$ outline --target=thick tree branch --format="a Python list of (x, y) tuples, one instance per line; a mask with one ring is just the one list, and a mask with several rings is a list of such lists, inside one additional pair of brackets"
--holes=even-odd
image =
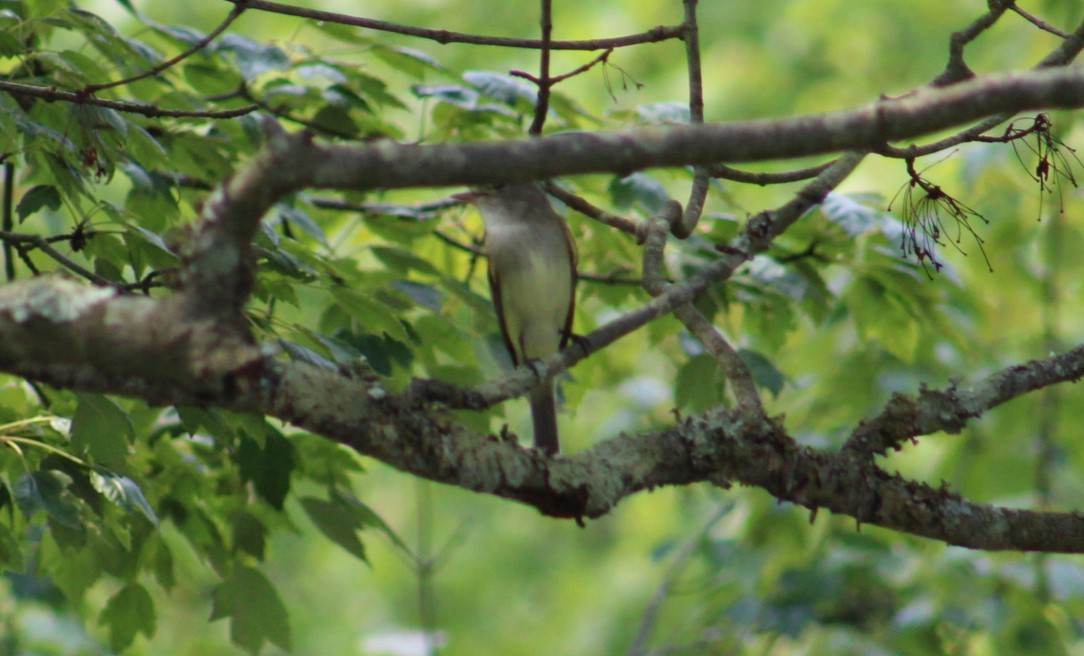
[(445, 186), (524, 181), (564, 175), (607, 171), (625, 173), (646, 168), (771, 160), (851, 150), (878, 151), (892, 141), (917, 137), (996, 114), (1050, 108), (1084, 107), (1084, 69), (1059, 68), (978, 78), (943, 89), (924, 89), (899, 100), (881, 101), (863, 108), (788, 119), (638, 129), (612, 133), (570, 134), (522, 141), (432, 145), (403, 145), (385, 142), (362, 146), (328, 146), (314, 149), (298, 174), (298, 186), (352, 189), (399, 188), (418, 186)]
[[(985, 119), (955, 134), (931, 143), (901, 147), (890, 147), (878, 152), (882, 155), (901, 158), (913, 158), (942, 151), (960, 144), (976, 140), (981, 135), (1013, 117), (1013, 112), (1005, 112)], [(1058, 47), (1049, 53), (1036, 65), (1037, 69), (1058, 67), (1067, 65), (1074, 60), (1084, 47), (1084, 20), (1073, 33), (1063, 35), (1064, 39)], [(986, 17), (978, 19), (976, 26), (998, 11), (997, 3), (991, 3), (991, 11)], [(953, 68), (951, 62), (945, 72), (931, 83), (935, 85)], [(974, 25), (963, 33), (974, 30)], [(1009, 3), (1015, 9), (1014, 3)]]
[[(309, 365), (280, 362), (212, 322), (193, 318), (175, 302), (122, 296), (52, 276), (0, 287), (0, 367), (7, 371), (68, 388), (131, 395), (157, 403), (202, 403), (272, 415), (323, 435), (420, 477), (523, 502), (556, 517), (599, 517), (632, 493), (665, 485), (734, 481), (762, 488), (777, 497), (813, 509), (823, 508), (870, 523), (971, 548), (1084, 552), (1084, 521), (1076, 515), (1015, 510), (971, 503), (954, 494), (888, 474), (863, 455), (818, 450), (796, 444), (779, 423), (720, 409), (692, 417), (667, 430), (608, 440), (572, 457), (548, 458), (532, 450), (468, 431), (425, 402)], [(1011, 373), (989, 387), (1003, 391), (1036, 384), (1027, 373)], [(1066, 366), (1063, 358), (1081, 360), (1079, 352), (1048, 363), (1052, 370)]]
[(918, 436), (940, 431), (959, 433), (971, 419), (980, 416), (988, 410), (1022, 395), (1060, 382), (1077, 381), (1084, 376), (1084, 345), (1072, 350), (1046, 358), (1007, 368), (970, 387), (961, 388), (954, 384), (943, 390), (921, 389), (917, 398), (901, 394), (894, 395), (882, 413), (875, 418), (861, 423), (846, 442), (843, 450), (866, 454), (884, 454), (890, 449), (899, 449), (903, 442)]
[[(262, 216), (277, 199), (306, 187), (372, 188), (521, 180), (559, 174), (784, 157), (882, 145), (887, 140), (922, 134), (1001, 111), (1084, 105), (1084, 71), (1059, 70), (986, 78), (861, 109), (798, 119), (540, 139), (510, 144), (318, 146), (305, 136), (270, 131), (265, 153), (219, 188), (204, 206), (204, 222), (186, 248), (182, 293), (165, 300), (119, 296), (113, 290), (83, 287), (61, 278), (41, 278), (0, 288), (0, 369), (61, 387), (131, 395), (156, 403), (201, 403), (268, 414), (323, 435), (420, 477), (523, 502), (557, 517), (598, 517), (631, 494), (663, 485), (741, 482), (811, 509), (826, 508), (862, 521), (974, 548), (1084, 552), (1084, 522), (1074, 515), (1009, 510), (969, 503), (952, 493), (889, 475), (867, 456), (874, 446), (835, 453), (799, 446), (780, 423), (767, 420), (759, 412), (715, 410), (684, 420), (669, 430), (605, 441), (575, 456), (554, 458), (464, 428), (440, 412), (431, 398), (411, 392), (396, 395), (377, 383), (302, 364), (279, 361), (253, 343), (234, 317), (247, 293), (246, 254)], [(572, 348), (544, 361), (535, 373), (525, 367), (495, 385), (478, 387), (474, 395), (484, 406), (509, 396), (509, 386), (522, 389), (657, 317), (685, 304), (759, 253), (860, 164), (862, 151), (844, 154), (783, 207), (748, 220), (745, 232), (710, 265), (687, 282), (671, 286), (650, 302), (588, 336), (585, 349)], [(961, 407), (961, 421), (1022, 392), (1080, 376), (1069, 354), (1047, 366), (1028, 365), (978, 386)]]

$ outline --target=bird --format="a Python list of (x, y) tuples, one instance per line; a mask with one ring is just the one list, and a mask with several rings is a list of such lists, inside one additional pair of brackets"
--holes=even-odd
[[(563, 218), (555, 212), (538, 184), (531, 182), (480, 188), (452, 196), (459, 200), (471, 203), (478, 209), (485, 226), (484, 244), (488, 260), (488, 277), (493, 302), (504, 342), (513, 363), (517, 366), (546, 357), (564, 348), (570, 339), (575, 306), (575, 289), (577, 281), (577, 255), (575, 243)], [(529, 392), (535, 448), (549, 456), (560, 452), (553, 381), (546, 381)]]

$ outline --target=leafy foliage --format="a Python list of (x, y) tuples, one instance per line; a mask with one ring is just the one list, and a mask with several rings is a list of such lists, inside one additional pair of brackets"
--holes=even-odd
[[(441, 572), (442, 627), (452, 636), (448, 653), (477, 653), (483, 644), (501, 653), (618, 653), (627, 648), (674, 541), (720, 504), (720, 492), (658, 492), (582, 532), (562, 531), (515, 508), (412, 488), (399, 475), (368, 467), (346, 448), (267, 419), (205, 407), (156, 408), (139, 401), (50, 389), (5, 376), (0, 379), (0, 568), (0, 653), (202, 653), (191, 623), (228, 619), (228, 639), (245, 652), (348, 653), (360, 624), (371, 635), (413, 622), (414, 586), (426, 589), (459, 548), (472, 550)], [(80, 102), (47, 102), (24, 95), (0, 93), (0, 158), (12, 196), (3, 232), (27, 237), (3, 241), (14, 278), (58, 271), (136, 293), (167, 295), (161, 284), (178, 265), (177, 245), (210, 191), (254, 154), (261, 144), (257, 113), (344, 143), (384, 138), (438, 142), (522, 137), (534, 110), (535, 88), (483, 54), (414, 49), (344, 25), (264, 17), (259, 29), (237, 23), (216, 39), (208, 30), (156, 20), (125, 0), (122, 15), (104, 17), (60, 0), (0, 0), (0, 80), (82, 95)], [(1028, 151), (982, 145), (935, 170), (991, 223), (974, 226), (997, 277), (977, 257), (939, 251), (933, 277), (914, 256), (914, 226), (888, 213), (886, 198), (909, 179), (902, 166), (861, 181), (863, 192), (836, 192), (774, 243), (772, 251), (696, 302), (732, 338), (769, 404), (812, 445), (836, 445), (892, 393), (989, 370), (1051, 351), (1064, 336), (1078, 334), (1079, 227), (1066, 219), (1079, 204), (1068, 150), (1051, 176), (1050, 140)], [(1073, 560), (974, 555), (822, 517), (812, 521), (753, 492), (732, 490), (733, 511), (682, 560), (687, 587), (666, 600), (657, 634), (699, 653), (1067, 653), (1084, 645), (1084, 574)], [(247, 317), (258, 339), (280, 346), (282, 357), (386, 379), (396, 389), (417, 375), (468, 385), (497, 375), (500, 354), (476, 246), (482, 233), (479, 218), (421, 191), (372, 194), (304, 192), (276, 206), (257, 239), (258, 269)], [(725, 119), (817, 110), (878, 97), (883, 83), (918, 85), (937, 71), (947, 35), (974, 17), (933, 1), (844, 7), (774, 1), (731, 20), (715, 20), (725, 3), (704, 3), (705, 49), (726, 47), (734, 66), (707, 100)], [(1079, 413), (1054, 390), (1001, 409), (963, 437), (938, 436), (888, 459), (888, 466), (984, 499), (1071, 506), (1080, 498)], [(578, 449), (595, 439), (666, 424), (674, 407), (687, 414), (729, 402), (727, 383), (703, 348), (667, 318), (580, 364), (562, 385)], [(667, 89), (678, 60), (634, 51), (553, 92), (547, 129), (552, 132), (688, 122), (690, 112)], [(640, 251), (632, 239), (563, 207), (577, 238), (583, 272), (576, 331), (587, 331), (649, 298), (636, 284)], [(789, 199), (793, 188), (761, 190), (714, 181), (703, 227), (669, 254), (670, 276), (684, 280), (707, 267), (748, 215)], [(648, 216), (692, 179), (689, 170), (586, 176), (561, 182), (581, 196), (634, 217)], [(1036, 40), (1020, 25), (1019, 36), (978, 55), (983, 66), (1023, 61)], [(500, 430), (500, 408), (455, 418), (482, 430)], [(1075, 116), (1052, 116), (1059, 144), (1080, 140)], [(1045, 204), (1034, 224), (1034, 186), (1048, 196), (1059, 179), (1062, 202)], [(457, 19), (476, 29), (495, 19), (470, 6)], [(167, 116), (94, 104), (93, 99), (181, 113)], [(150, 77), (141, 74), (194, 47), (197, 51)], [(1076, 10), (1065, 3), (1037, 3), (1061, 19)], [(509, 403), (507, 420), (518, 431), (524, 410)], [(421, 23), (423, 8), (403, 7), (404, 18)], [(370, 588), (382, 589), (388, 607), (370, 601)], [(187, 604), (203, 614), (194, 618), (170, 609)], [(438, 550), (427, 531), (447, 538)], [(395, 570), (403, 555), (414, 571)], [(588, 6), (573, 8), (590, 25)]]

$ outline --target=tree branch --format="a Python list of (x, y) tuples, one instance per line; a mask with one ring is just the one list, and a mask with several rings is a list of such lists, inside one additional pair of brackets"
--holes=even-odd
[(639, 129), (609, 133), (571, 134), (519, 141), (430, 145), (404, 145), (382, 142), (361, 146), (336, 145), (314, 149), (307, 168), (297, 171), (299, 186), (348, 189), (400, 188), (416, 186), (444, 186), (518, 182), (555, 176), (608, 171), (625, 173), (646, 168), (771, 160), (851, 150), (878, 151), (892, 141), (917, 137), (993, 115), (1034, 109), (1084, 107), (1084, 70), (1059, 68), (978, 78), (943, 89), (924, 89), (899, 100), (881, 101), (862, 108), (788, 119)]
[(1072, 350), (1043, 359), (1009, 367), (970, 387), (960, 388), (954, 384), (943, 390), (921, 389), (917, 398), (895, 393), (880, 415), (871, 420), (862, 422), (854, 431), (844, 445), (844, 450), (864, 454), (884, 454), (890, 449), (899, 450), (903, 442), (918, 436), (943, 431), (954, 434), (960, 432), (970, 420), (999, 405), (1022, 395), (1060, 382), (1077, 381), (1084, 375), (1084, 345)]
[(107, 108), (122, 112), (134, 113), (153, 118), (214, 118), (218, 119), (233, 118), (249, 114), (258, 109), (256, 104), (229, 110), (213, 110), (201, 111), (164, 109), (155, 105), (112, 100), (98, 98), (84, 91), (68, 91), (50, 87), (45, 87), (0, 80), (0, 90), (16, 96), (36, 97), (49, 101), (62, 101), (80, 105), (93, 105)]
[[(402, 470), (425, 478), (525, 503), (555, 517), (599, 517), (626, 497), (646, 489), (705, 481), (725, 485), (731, 480), (762, 488), (777, 497), (812, 509), (825, 508), (856, 520), (972, 548), (1084, 552), (1084, 522), (1077, 515), (1008, 509), (969, 502), (950, 492), (900, 478), (877, 468), (869, 458), (848, 452), (833, 453), (798, 445), (779, 423), (720, 409), (693, 416), (666, 430), (608, 440), (574, 456), (553, 458), (464, 428), (424, 401), (387, 392), (378, 382), (363, 382), (305, 364), (282, 362), (211, 321), (195, 319), (177, 302), (128, 296), (55, 277), (44, 277), (0, 287), (0, 369), (62, 387), (136, 396), (154, 403), (199, 403), (268, 414), (333, 439)], [(992, 385), (999, 390), (1022, 390), (1038, 368), (1026, 365), (1023, 371), (1004, 374), (1011, 383)], [(1079, 351), (1061, 356), (1048, 366), (1052, 370), (1082, 356)]]
[[(440, 30), (427, 29), (338, 13), (304, 8), (263, 0), (225, 0), (249, 9), (269, 12), (399, 34), (432, 40), (442, 44), (459, 43), (531, 49), (543, 48), (542, 41), (534, 39), (522, 39), (476, 35)], [(628, 36), (601, 39), (574, 41), (554, 41), (548, 46), (554, 50), (602, 50), (670, 40), (681, 36), (683, 26), (658, 26), (648, 31)]]

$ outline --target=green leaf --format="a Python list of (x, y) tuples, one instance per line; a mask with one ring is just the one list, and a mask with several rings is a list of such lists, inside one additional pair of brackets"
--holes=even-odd
[(642, 122), (651, 125), (667, 125), (690, 123), (690, 112), (687, 104), (672, 102), (663, 102), (643, 105), (636, 108), (636, 112)]
[(413, 352), (402, 342), (386, 336), (379, 336), (368, 334), (361, 334), (344, 331), (337, 331), (334, 336), (337, 343), (346, 345), (360, 352), (377, 373), (391, 376), (395, 363), (406, 369), (413, 360)]
[(61, 206), (60, 196), (55, 186), (49, 185), (39, 185), (32, 188), (24, 194), (16, 208), (20, 223), (44, 207), (56, 212)]
[(264, 434), (262, 449), (257, 440), (251, 438), (247, 432), (241, 441), (237, 455), (241, 475), (244, 480), (252, 482), (256, 490), (272, 507), (281, 511), (290, 489), (290, 477), (297, 465), (296, 458), (292, 444), (276, 430), (267, 428)]
[(675, 402), (678, 407), (691, 412), (697, 412), (717, 406), (724, 399), (725, 381), (720, 372), (718, 364), (711, 355), (701, 354), (690, 359), (678, 370), (675, 382)]
[(183, 73), (185, 79), (198, 93), (210, 96), (230, 93), (236, 91), (244, 81), (243, 77), (237, 73), (235, 68), (204, 63), (191, 63), (184, 66)]
[(624, 177), (613, 179), (609, 186), (609, 191), (616, 205), (622, 209), (636, 208), (651, 213), (657, 212), (671, 198), (664, 187), (656, 178), (644, 173), (635, 173)]
[(128, 453), (128, 446), (133, 434), (131, 422), (126, 412), (117, 404), (107, 397), (96, 394), (77, 394), (79, 401), (72, 419), (71, 435), (73, 446), (93, 457), (95, 461), (113, 469), (120, 469), (125, 463)]
[(476, 90), (458, 85), (447, 85), (431, 86), (415, 85), (411, 91), (419, 98), (432, 98), (464, 109), (473, 110), (479, 108), (479, 94)]
[(412, 270), (429, 275), (438, 276), (439, 272), (429, 261), (418, 256), (406, 249), (390, 246), (374, 246), (370, 249), (377, 258), (390, 267), (394, 267), (396, 271), (404, 274)]
[(432, 285), (428, 285), (409, 280), (399, 280), (394, 283), (395, 289), (407, 295), (415, 304), (429, 309), (435, 312), (439, 312), (443, 304), (445, 296), (441, 289)]
[(180, 45), (184, 47), (194, 46), (198, 44), (206, 38), (205, 34), (191, 27), (180, 25), (166, 25), (147, 21), (147, 24), (158, 33), (175, 41)]
[(332, 295), (338, 304), (368, 332), (374, 335), (379, 335), (383, 333), (401, 342), (407, 342), (409, 338), (395, 311), (390, 307), (372, 296), (344, 286), (337, 286), (331, 289)]
[(260, 560), (264, 560), (268, 535), (268, 527), (252, 513), (240, 510), (231, 517), (231, 530), (234, 550), (246, 553)]
[(14, 492), (17, 505), (25, 516), (30, 517), (43, 510), (50, 519), (70, 528), (81, 528), (80, 509), (75, 498), (67, 489), (72, 484), (72, 478), (63, 472), (56, 470), (42, 470), (25, 474), (16, 481)]
[(869, 231), (876, 227), (879, 220), (884, 220), (884, 213), (872, 208), (868, 205), (881, 202), (879, 196), (845, 194), (833, 192), (829, 194), (819, 208), (824, 217), (842, 228), (849, 235), (853, 237)]
[(139, 13), (132, 5), (130, 0), (117, 0), (118, 4), (119, 4), (135, 17), (139, 17)]
[(303, 508), (316, 526), (324, 535), (363, 562), (368, 563), (365, 547), (356, 533), (365, 527), (367, 518), (354, 506), (348, 505), (341, 500), (331, 501), (310, 497), (300, 499)]
[(178, 406), (176, 409), (184, 430), (191, 434), (196, 434), (203, 430), (215, 438), (217, 442), (227, 444), (232, 443), (237, 437), (235, 430), (224, 418), (221, 412), (213, 408), (207, 409), (188, 406)]
[(315, 238), (321, 245), (330, 250), (331, 246), (321, 226), (306, 212), (298, 208), (287, 205), (284, 203), (279, 203), (276, 207), (279, 211), (280, 219), (283, 223), (299, 227), (307, 234)]
[(277, 46), (263, 45), (253, 40), (235, 33), (228, 33), (220, 38), (216, 50), (231, 52), (235, 55), (237, 64), (245, 80), (250, 81), (265, 73), (289, 69), (290, 59), (288, 54)]
[(523, 80), (505, 74), (486, 71), (467, 71), (462, 78), (485, 95), (512, 107), (527, 111), (534, 107), (537, 95), (535, 88)]
[(358, 126), (352, 119), (349, 111), (336, 105), (326, 104), (318, 110), (311, 120), (312, 124), (335, 135), (353, 137), (359, 134)]
[(110, 644), (114, 650), (121, 651), (131, 645), (138, 632), (149, 638), (156, 632), (156, 614), (153, 598), (143, 586), (135, 582), (131, 582), (110, 598), (99, 617), (99, 624), (109, 626)]
[(167, 269), (177, 266), (179, 259), (159, 235), (137, 225), (130, 225), (125, 236), (125, 240), (133, 254), (137, 253), (141, 256), (139, 260), (145, 260), (153, 269)]
[(12, 531), (5, 525), (0, 522), (0, 566), (4, 570), (11, 572), (23, 571), (24, 565), (22, 550), (18, 540)]
[(396, 70), (418, 79), (424, 79), (426, 72), (446, 72), (439, 62), (427, 54), (416, 50), (400, 47), (388, 46), (380, 44), (374, 44), (370, 51), (377, 57)]
[(392, 107), (399, 109), (408, 109), (407, 105), (398, 98), (387, 91), (387, 83), (380, 79), (360, 72), (361, 71), (354, 71), (349, 82), (353, 87), (359, 89), (362, 94), (371, 99), (380, 105)]
[(0, 31), (0, 57), (6, 58), (10, 58), (26, 54), (27, 49), (26, 45), (12, 33), (6, 29)]
[(213, 608), (210, 619), (215, 620), (227, 617), (231, 618), (230, 633), (233, 642), (253, 654), (258, 654), (265, 642), (270, 642), (286, 650), (290, 650), (290, 634), (287, 611), (276, 590), (267, 578), (257, 570), (245, 567), (237, 567), (232, 574), (215, 588)]
[(172, 553), (168, 546), (162, 538), (160, 533), (155, 533), (148, 540), (143, 552), (145, 566), (152, 571), (156, 581), (166, 590), (172, 590), (176, 583)]
[(894, 292), (888, 289), (872, 276), (864, 276), (855, 281), (846, 292), (845, 298), (853, 316), (861, 338), (865, 340), (875, 339), (890, 353), (905, 363), (913, 362), (921, 338), (920, 329), (916, 317), (910, 310), (904, 299)]
[(758, 352), (746, 349), (739, 349), (737, 353), (748, 369), (756, 384), (772, 393), (773, 397), (778, 397), (786, 381), (785, 375), (768, 359)]
[(107, 499), (130, 513), (139, 512), (152, 523), (157, 525), (159, 520), (137, 484), (129, 478), (115, 473), (103, 471), (93, 471), (89, 474), (92, 486)]
[(330, 371), (338, 371), (339, 368), (337, 364), (311, 349), (298, 343), (283, 339), (279, 339), (278, 344), (289, 357), (292, 361), (301, 362)]

